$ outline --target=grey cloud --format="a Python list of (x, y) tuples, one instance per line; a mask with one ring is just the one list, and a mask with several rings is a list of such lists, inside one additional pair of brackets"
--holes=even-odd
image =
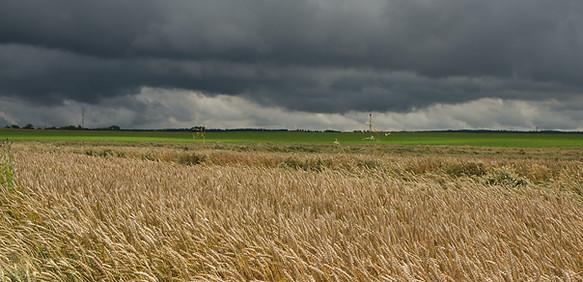
[[(406, 113), (439, 104), (452, 105), (488, 98), (528, 101), (575, 101), (583, 94), (583, 2), (568, 0), (494, 0), (490, 1), (442, 0), (432, 1), (410, 0), (369, 0), (365, 1), (329, 0), (271, 1), (267, 0), (139, 1), (22, 1), (0, 2), (0, 97), (16, 97), (33, 104), (62, 105), (67, 101), (96, 104), (117, 100), (133, 110), (161, 106), (136, 100), (143, 86), (165, 90), (171, 95), (174, 89), (194, 90), (213, 98), (223, 94), (244, 98), (266, 107), (280, 107), (287, 110), (320, 113), (348, 113), (352, 111), (370, 111)], [(143, 122), (153, 122), (164, 117), (156, 116)], [(138, 114), (133, 119), (145, 118)]]
[[(358, 130), (367, 129), (368, 112), (352, 111), (344, 114), (330, 113), (312, 113), (304, 111), (292, 111), (279, 107), (266, 107), (241, 97), (222, 95), (211, 97), (199, 93), (183, 90), (170, 90), (143, 87), (138, 95), (106, 98), (95, 104), (85, 104), (69, 101), (59, 106), (38, 106), (23, 102), (16, 98), (0, 98), (0, 118), (22, 126), (30, 122), (37, 127), (49, 126), (76, 125), (81, 123), (81, 107), (85, 107), (85, 125), (89, 127), (106, 127), (114, 124), (127, 128), (186, 128), (198, 124), (203, 124), (211, 128), (232, 128), (259, 127), (268, 128)], [(580, 122), (583, 117), (583, 111), (579, 110), (565, 111), (554, 107), (560, 103), (556, 101), (535, 102), (486, 98), (457, 104), (437, 104), (408, 112), (373, 112), (376, 129), (393, 131), (404, 130), (452, 129), (466, 128), (532, 130), (537, 129), (583, 130), (583, 126)], [(13, 118), (23, 112), (27, 114), (18, 119)]]
[(130, 52), (128, 48), (136, 35), (142, 33), (147, 26), (148, 22), (160, 20), (160, 15), (154, 1), (140, 0), (119, 1), (107, 0), (95, 2), (83, 2), (71, 0), (63, 0), (51, 2), (32, 0), (23, 1), (3, 1), (0, 5), (0, 43), (17, 43), (67, 51), (95, 56), (114, 57), (121, 57)]
[(263, 1), (249, 0), (227, 1), (108, 1), (89, 3), (74, 1), (9, 1), (2, 3), (0, 42), (37, 45), (95, 56), (125, 57), (132, 56), (151, 56), (159, 58), (229, 60), (313, 65), (372, 66), (376, 68), (418, 72), (422, 75), (437, 76), (462, 75), (508, 75), (518, 70), (528, 74), (543, 70), (543, 64), (577, 66), (567, 58), (581, 54), (580, 44), (583, 4), (571, 0), (545, 1), (516, 0), (472, 1), (451, 0), (429, 1), (324, 1)]
[(380, 71), (373, 69), (343, 69), (326, 67), (286, 66), (220, 61), (180, 61), (164, 59), (138, 58), (125, 60), (115, 59), (101, 59), (55, 50), (18, 45), (0, 45), (0, 61), (5, 68), (5, 75), (0, 77), (0, 85), (6, 95), (19, 96), (33, 103), (57, 104), (69, 99), (93, 104), (103, 98), (136, 94), (142, 86), (199, 90), (210, 95), (219, 94), (239, 95), (267, 105), (275, 105), (291, 109), (315, 112), (346, 112), (351, 110), (364, 111), (406, 111), (427, 106), (436, 103), (458, 103), (486, 97), (498, 97), (531, 100), (547, 99), (550, 92), (556, 98), (573, 96), (577, 89), (572, 87), (515, 78), (502, 79), (489, 77), (468, 77), (464, 76), (435, 79), (408, 72)]

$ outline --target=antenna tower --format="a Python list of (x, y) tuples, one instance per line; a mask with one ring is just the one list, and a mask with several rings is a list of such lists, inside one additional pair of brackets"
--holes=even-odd
[(82, 118), (81, 127), (84, 128), (85, 128), (84, 122), (85, 120), (85, 109), (83, 104), (82, 107)]

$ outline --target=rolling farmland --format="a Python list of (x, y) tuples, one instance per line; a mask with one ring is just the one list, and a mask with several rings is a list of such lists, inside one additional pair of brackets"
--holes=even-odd
[[(0, 172), (0, 277), (16, 280), (183, 280), (352, 281), (358, 280), (407, 281), (415, 280), (456, 281), (464, 280), (575, 281), (583, 279), (583, 158), (578, 147), (580, 135), (534, 136), (520, 135), (513, 139), (505, 135), (477, 139), (484, 143), (468, 144), (459, 140), (476, 137), (461, 134), (449, 139), (439, 135), (392, 134), (381, 143), (359, 145), (366, 134), (330, 133), (262, 136), (239, 133), (228, 136), (208, 133), (205, 144), (193, 139), (190, 133), (155, 134), (99, 133), (83, 138), (59, 134), (39, 136), (23, 131), (0, 131), (0, 138), (15, 141), (1, 147)], [(512, 146), (521, 137), (525, 146)], [(19, 137), (5, 132), (26, 132)], [(331, 144), (336, 137), (340, 145)]]

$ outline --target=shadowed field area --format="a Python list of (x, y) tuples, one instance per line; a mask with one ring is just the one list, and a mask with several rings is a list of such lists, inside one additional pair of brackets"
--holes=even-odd
[(0, 277), (17, 280), (174, 280), (231, 280), (306, 281), (434, 280), (438, 281), (483, 280), (546, 281), (583, 279), (583, 165), (577, 149), (506, 149), (466, 147), (330, 146), (255, 144), (177, 144), (155, 145), (27, 143), (10, 144), (2, 148), (0, 188)]

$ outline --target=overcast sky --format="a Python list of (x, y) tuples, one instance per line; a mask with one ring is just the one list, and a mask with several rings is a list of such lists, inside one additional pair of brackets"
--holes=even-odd
[(583, 1), (579, 0), (188, 0), (155, 1), (151, 0), (50, 1), (7, 0), (0, 2), (0, 127), (9, 124), (44, 126), (80, 125), (83, 121), (86, 127), (161, 128), (192, 127), (196, 121), (211, 128), (237, 128), (244, 127), (354, 130), (367, 128), (368, 113), (372, 113), (378, 130), (463, 129), (514, 129), (519, 130), (548, 129), (583, 130)]

